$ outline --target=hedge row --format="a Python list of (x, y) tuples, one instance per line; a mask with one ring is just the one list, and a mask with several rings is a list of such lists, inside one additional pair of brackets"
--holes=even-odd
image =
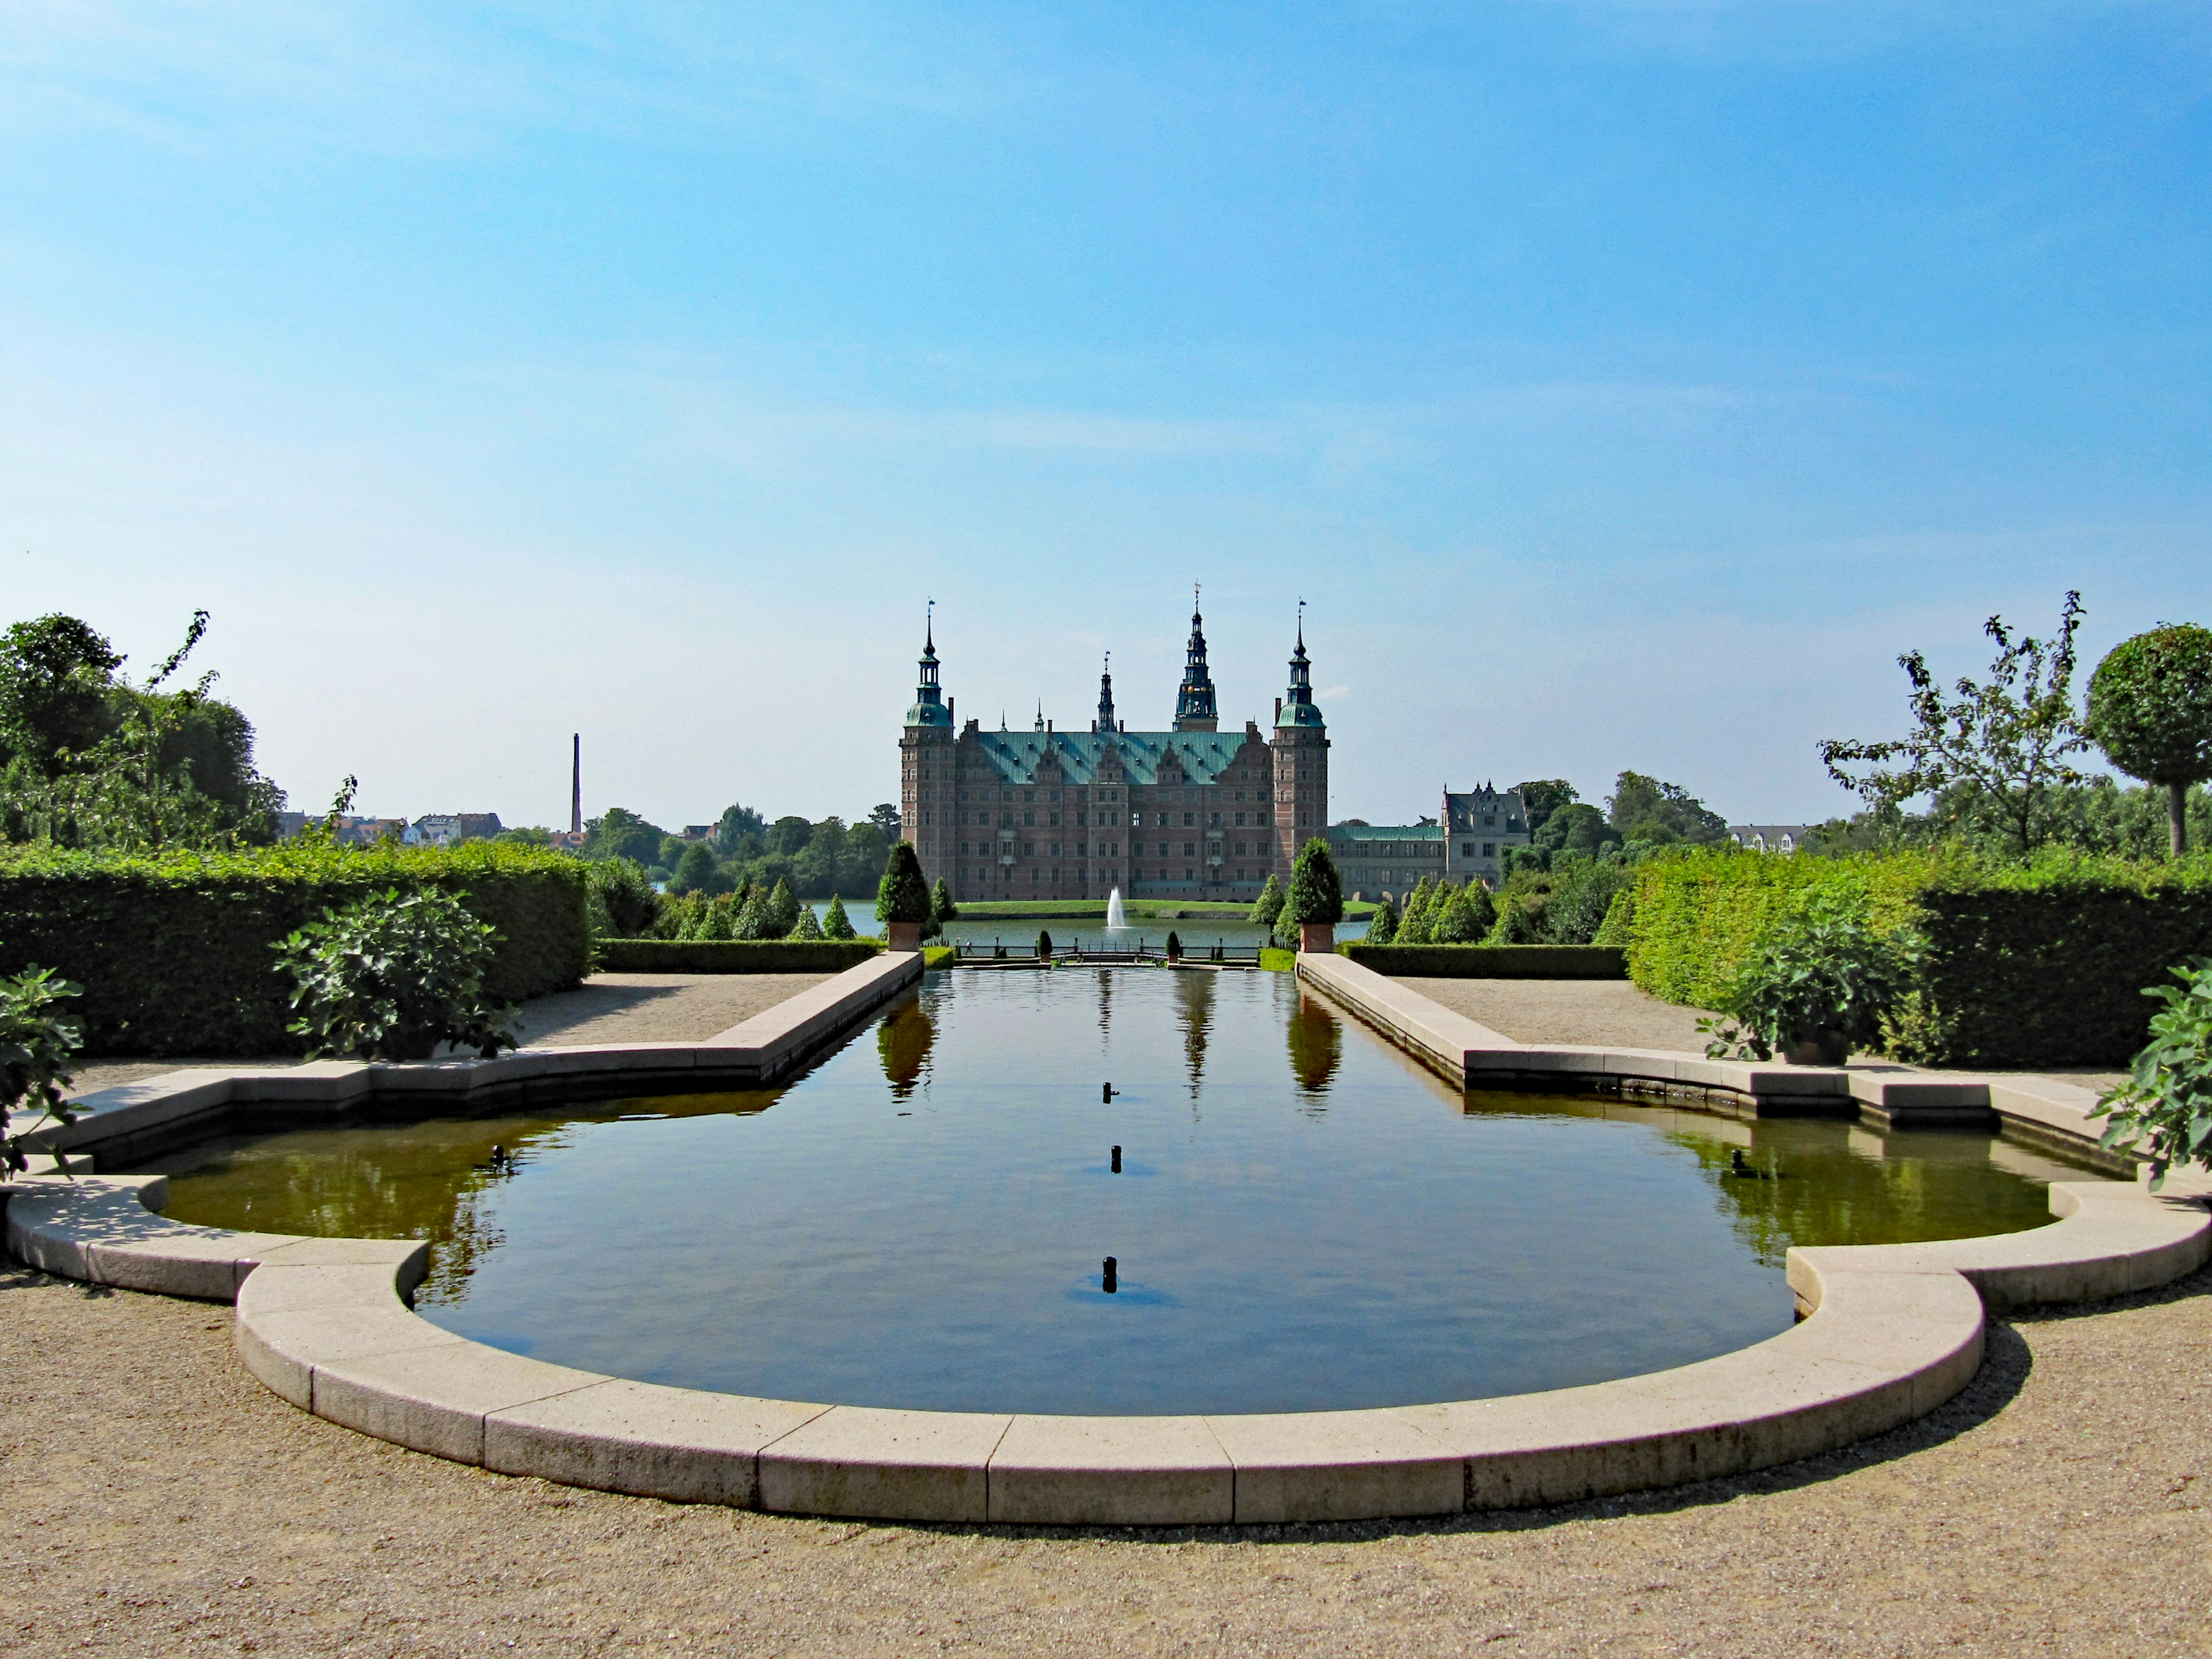
[(707, 940), (600, 939), (596, 945), (598, 967), (604, 971), (652, 973), (752, 974), (842, 972), (871, 959), (884, 948), (880, 939), (865, 939), (854, 940)]
[(1884, 1044), (1892, 1057), (1919, 1064), (1963, 1066), (2123, 1066), (2144, 1043), (2152, 1004), (2141, 991), (2166, 980), (2170, 967), (2212, 950), (2212, 857), (2147, 864), (2065, 853), (2025, 866), (1992, 863), (1962, 854), (1928, 853), (1834, 859), (1703, 850), (1656, 860), (1639, 867), (1630, 929), (1629, 972), (1640, 987), (1673, 1002), (1717, 1007), (1765, 927), (1823, 886), (1864, 894), (1879, 926), (1912, 927), (1929, 946), (1922, 981)]
[(1624, 950), (1604, 945), (1368, 945), (1355, 941), (1339, 946), (1340, 953), (1360, 965), (1394, 976), (1434, 977), (1571, 979), (1623, 979), (1628, 974)]
[(69, 1007), (85, 1022), (88, 1055), (276, 1054), (301, 1052), (300, 1041), (288, 1034), (289, 979), (277, 969), (275, 944), (331, 908), (392, 888), (434, 887), (465, 893), (469, 909), (501, 935), (487, 985), (493, 996), (508, 1002), (575, 986), (590, 969), (583, 865), (561, 854), (478, 842), (452, 848), (340, 848), (292, 842), (242, 853), (125, 857), (0, 844), (0, 976), (34, 965), (52, 967), (84, 988)]

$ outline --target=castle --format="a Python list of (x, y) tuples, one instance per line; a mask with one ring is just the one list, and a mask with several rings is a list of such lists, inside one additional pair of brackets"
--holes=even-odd
[(1286, 695), (1278, 700), (1272, 734), (1249, 720), (1242, 732), (1221, 732), (1200, 616), (1195, 608), (1172, 729), (1129, 732), (1116, 715), (1109, 664), (1102, 674), (1098, 710), (1087, 732), (1060, 732), (1039, 713), (1033, 730), (982, 732), (974, 719), (956, 730), (953, 701), (943, 696), (932, 624), (920, 661), (919, 684), (901, 736), (902, 836), (915, 846), (927, 879), (945, 881), (956, 900), (1103, 898), (1117, 888), (1127, 897), (1250, 901), (1271, 874), (1286, 883), (1298, 847), (1327, 831), (1328, 738), (1313, 693), (1301, 618)]

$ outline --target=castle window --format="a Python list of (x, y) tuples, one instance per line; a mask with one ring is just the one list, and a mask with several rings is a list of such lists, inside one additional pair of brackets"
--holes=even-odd
[(1195, 823), (1195, 814), (1187, 811), (1182, 816), (1183, 827), (1194, 827)]
[(1061, 821), (1061, 814), (1056, 811), (1048, 814), (1050, 825), (1058, 826)]
[(1184, 846), (1184, 857), (1194, 857), (1196, 854), (1196, 847), (1194, 842), (1185, 842)]
[(1482, 846), (1482, 856), (1486, 858), (1491, 858), (1495, 856), (1496, 849), (1495, 842), (1484, 842)]
[[(1170, 849), (1170, 844), (1164, 842), (1158, 842), (1158, 856), (1169, 856)], [(1163, 871), (1161, 879), (1166, 879), (1166, 872)]]
[[(1050, 844), (1049, 854), (1055, 858), (1060, 857), (1062, 844), (1059, 842), (1054, 842)], [(1058, 879), (1057, 871), (1055, 872), (1054, 879)]]
[(1034, 811), (1024, 811), (1023, 817), (1023, 822), (1025, 826), (1034, 826), (1036, 822), (1036, 814)]
[(1023, 845), (1023, 857), (1034, 857), (1036, 843), (1032, 842), (1024, 842)]

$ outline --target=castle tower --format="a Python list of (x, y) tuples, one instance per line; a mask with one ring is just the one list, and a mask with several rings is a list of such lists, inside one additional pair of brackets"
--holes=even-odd
[(915, 845), (925, 877), (933, 883), (948, 872), (952, 842), (939, 832), (952, 826), (954, 728), (952, 708), (942, 698), (939, 661), (933, 646), (933, 613), (926, 624), (926, 645), (920, 659), (915, 700), (907, 713), (900, 742), (902, 781), (901, 837)]
[(1278, 711), (1270, 745), (1273, 760), (1277, 873), (1286, 879), (1297, 853), (1306, 841), (1325, 833), (1328, 822), (1328, 739), (1323, 715), (1313, 701), (1310, 661), (1303, 642), (1303, 600), (1297, 644), (1290, 661), (1290, 685)]
[(1194, 585), (1192, 626), (1187, 649), (1186, 672), (1179, 689), (1174, 731), (1215, 732), (1218, 728), (1215, 690), (1209, 675), (1201, 617), (1197, 607), (1198, 589)]
[(1111, 733), (1116, 730), (1116, 717), (1113, 701), (1110, 672), (1110, 653), (1108, 653), (1102, 672), (1101, 689), (1097, 717), (1092, 725), (1092, 732), (1098, 733)]

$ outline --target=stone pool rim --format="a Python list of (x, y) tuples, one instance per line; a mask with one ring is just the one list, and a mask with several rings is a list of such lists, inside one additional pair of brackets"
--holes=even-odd
[[(1786, 1274), (1805, 1317), (1779, 1336), (1692, 1364), (1592, 1385), (1480, 1400), (1347, 1411), (1177, 1417), (1096, 1417), (916, 1411), (769, 1400), (655, 1385), (562, 1367), (470, 1341), (421, 1319), (405, 1302), (428, 1263), (426, 1242), (249, 1234), (167, 1220), (165, 1176), (47, 1174), (9, 1188), (6, 1243), (30, 1266), (90, 1283), (236, 1304), (235, 1347), (249, 1371), (295, 1406), (378, 1438), (499, 1472), (672, 1500), (898, 1522), (1182, 1526), (1353, 1521), (1551, 1504), (1739, 1474), (1832, 1450), (1925, 1414), (1956, 1395), (1979, 1369), (1988, 1310), (2144, 1291), (2193, 1270), (2212, 1255), (2212, 1221), (2197, 1194), (2113, 1181), (2052, 1183), (2053, 1224), (2019, 1233), (1917, 1244), (1792, 1248)], [(1902, 1071), (1737, 1066), (1666, 1051), (1519, 1045), (1342, 957), (1301, 957), (1298, 978), (1465, 1086), (1576, 1086), (1685, 1096), (1725, 1111), (1874, 1116), (1898, 1127), (1984, 1121), (2081, 1155), (2092, 1144), (2086, 1091), (2048, 1079), (1940, 1080)], [(921, 957), (902, 952), (872, 960), (703, 1043), (531, 1050), (493, 1060), (194, 1072), (120, 1086), (50, 1146), (94, 1155), (276, 1099), (343, 1109), (376, 1097), (462, 1097), (538, 1079), (614, 1076), (775, 1077), (921, 977)]]

